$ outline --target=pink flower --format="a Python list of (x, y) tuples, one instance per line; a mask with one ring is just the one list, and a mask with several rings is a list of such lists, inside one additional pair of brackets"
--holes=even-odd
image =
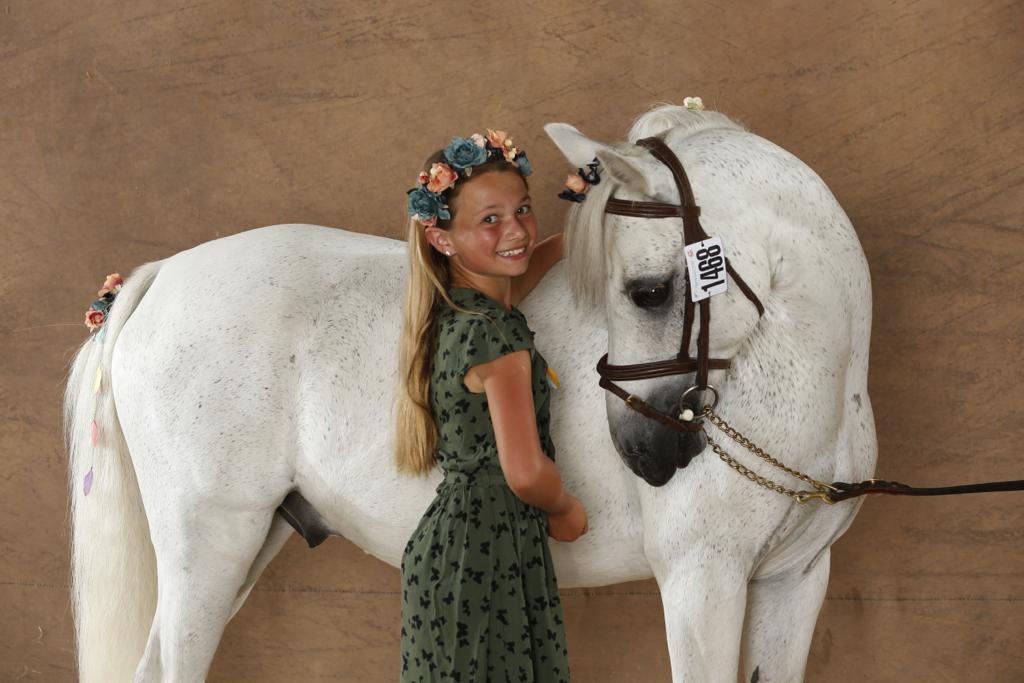
[(445, 163), (435, 162), (432, 166), (429, 175), (430, 179), (426, 186), (430, 192), (441, 192), (454, 185), (458, 177), (456, 172), (449, 166)]
[(486, 140), (480, 133), (475, 133), (469, 137), (480, 147), (485, 147)]
[(569, 174), (566, 179), (565, 186), (572, 191), (578, 193), (584, 192), (588, 185), (585, 179), (578, 174)]
[(106, 279), (98, 292), (98, 296), (101, 296), (109, 291), (118, 292), (123, 282), (122, 277), (117, 273), (106, 275)]
[(85, 319), (85, 323), (89, 328), (90, 330), (94, 330), (101, 326), (105, 319), (105, 315), (103, 311), (94, 309), (88, 309)]
[(514, 162), (515, 156), (519, 153), (519, 149), (515, 147), (511, 138), (506, 131), (487, 129), (488, 135), (488, 140), (492, 146), (502, 150), (504, 159), (509, 162)]
[(425, 171), (421, 171), (418, 176), (418, 183), (422, 185), (427, 183), (430, 178), (429, 174)]
[(499, 149), (504, 150), (505, 147), (512, 145), (512, 141), (507, 132), (498, 130), (487, 129), (487, 138), (491, 145)]
[(418, 219), (424, 227), (432, 227), (436, 226), (437, 216), (433, 216), (427, 219), (424, 219), (417, 216)]

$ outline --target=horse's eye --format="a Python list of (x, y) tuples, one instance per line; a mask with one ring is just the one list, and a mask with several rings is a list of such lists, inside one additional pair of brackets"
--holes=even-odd
[(663, 304), (668, 300), (671, 290), (671, 280), (667, 282), (655, 285), (638, 287), (630, 291), (630, 295), (633, 301), (638, 307), (645, 308), (654, 308)]

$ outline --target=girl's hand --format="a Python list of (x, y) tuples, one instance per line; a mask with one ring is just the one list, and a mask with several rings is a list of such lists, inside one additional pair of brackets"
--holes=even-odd
[(558, 541), (569, 542), (574, 541), (588, 530), (588, 519), (583, 505), (576, 497), (569, 495), (571, 506), (567, 512), (557, 515), (548, 514), (548, 535)]

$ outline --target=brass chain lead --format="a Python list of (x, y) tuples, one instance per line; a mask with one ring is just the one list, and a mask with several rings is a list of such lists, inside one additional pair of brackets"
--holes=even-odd
[(830, 504), (835, 504), (827, 493), (839, 490), (834, 487), (788, 467), (758, 447), (740, 433), (712, 410), (710, 406), (706, 406), (701, 414), (724, 433), (749, 451), (770, 464), (815, 487), (817, 491), (795, 491), (754, 472), (737, 461), (729, 455), (711, 437), (704, 428), (703, 430), (712, 449), (726, 464), (751, 481), (763, 487), (788, 496), (801, 504), (813, 499), (818, 499)]

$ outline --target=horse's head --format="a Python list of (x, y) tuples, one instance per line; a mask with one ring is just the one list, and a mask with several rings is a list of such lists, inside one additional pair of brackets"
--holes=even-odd
[[(699, 358), (700, 304), (692, 306), (689, 342), (683, 350), (685, 302), (690, 293), (684, 246), (684, 218), (618, 215), (605, 210), (609, 198), (681, 205), (684, 201), (672, 171), (647, 148), (633, 144), (637, 139), (658, 134), (686, 169), (707, 236), (720, 237), (729, 263), (750, 291), (745, 294), (732, 276), (728, 277), (727, 291), (707, 300), (711, 323), (706, 359), (733, 359), (729, 370), (709, 366), (706, 382), (725, 397), (730, 393), (730, 380), (751, 336), (761, 321), (760, 302), (768, 303), (772, 280), (770, 239), (775, 218), (765, 197), (773, 188), (758, 185), (764, 176), (751, 140), (760, 140), (720, 113), (666, 107), (638, 120), (630, 134), (631, 144), (607, 145), (590, 139), (569, 124), (551, 123), (544, 128), (572, 165), (582, 168), (597, 158), (601, 181), (589, 187), (584, 201), (571, 206), (566, 227), (568, 281), (578, 304), (605, 312), (609, 336), (608, 364), (618, 366), (663, 361), (677, 357), (684, 349), (693, 360)], [(613, 442), (628, 468), (654, 486), (661, 486), (707, 446), (702, 431), (678, 431), (636, 411), (609, 391), (606, 405)], [(697, 416), (711, 399), (711, 391), (686, 391), (700, 383), (697, 371), (658, 377), (616, 380), (617, 385), (661, 413), (676, 418), (688, 408)]]

